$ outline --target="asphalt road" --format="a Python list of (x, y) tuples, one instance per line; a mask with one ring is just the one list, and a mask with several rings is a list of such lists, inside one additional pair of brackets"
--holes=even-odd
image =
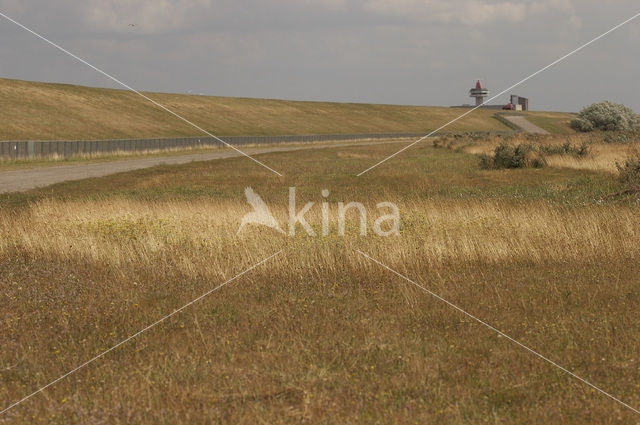
[(537, 134), (550, 134), (548, 131), (534, 124), (527, 120), (524, 116), (510, 115), (504, 115), (504, 118), (513, 124), (519, 127), (526, 132)]
[[(62, 182), (103, 176), (161, 165), (185, 164), (190, 162), (215, 160), (243, 156), (238, 152), (224, 150), (226, 151), (156, 157), (151, 157), (83, 164), (51, 166), (0, 172), (0, 193), (21, 192)], [(318, 144), (298, 146), (277, 146), (265, 148), (247, 148), (242, 151), (251, 156), (266, 153), (291, 151), (360, 145), (368, 145), (394, 143), (402, 143), (402, 141), (387, 141), (383, 142), (360, 142), (328, 144)]]

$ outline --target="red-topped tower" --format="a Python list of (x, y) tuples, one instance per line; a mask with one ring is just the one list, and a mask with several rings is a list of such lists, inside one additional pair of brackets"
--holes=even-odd
[(480, 80), (478, 80), (475, 87), (470, 90), (470, 97), (474, 97), (476, 100), (476, 106), (481, 106), (484, 102), (484, 98), (488, 96), (489, 92), (490, 93), (488, 89), (484, 88), (483, 87)]

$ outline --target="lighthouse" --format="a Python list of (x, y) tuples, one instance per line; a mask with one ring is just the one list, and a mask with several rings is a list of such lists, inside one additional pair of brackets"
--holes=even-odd
[(474, 97), (476, 100), (476, 107), (482, 105), (484, 102), (484, 98), (488, 96), (489, 92), (490, 93), (488, 89), (482, 87), (480, 80), (478, 80), (475, 87), (470, 90), (470, 97)]

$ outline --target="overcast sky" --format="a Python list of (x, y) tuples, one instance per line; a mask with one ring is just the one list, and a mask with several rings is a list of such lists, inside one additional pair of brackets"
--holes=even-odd
[[(0, 0), (0, 10), (134, 87), (142, 90), (250, 97), (427, 105), (452, 105), (472, 102), (467, 93), (479, 77), (495, 94), (640, 11), (639, 0), (163, 0)], [(640, 18), (513, 91), (529, 98), (533, 109), (575, 111), (590, 103), (606, 99), (626, 104), (640, 112)], [(0, 17), (0, 77), (114, 87), (109, 80)], [(505, 95), (494, 103), (506, 103), (509, 96)]]

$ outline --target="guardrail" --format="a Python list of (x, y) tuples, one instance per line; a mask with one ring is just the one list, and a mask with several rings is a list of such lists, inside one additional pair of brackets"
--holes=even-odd
[[(89, 156), (123, 152), (139, 152), (177, 150), (191, 148), (224, 147), (224, 144), (212, 137), (184, 137), (180, 138), (125, 139), (105, 140), (77, 140), (55, 141), (0, 141), (0, 159), (23, 159), (57, 157), (69, 158), (79, 156)], [(372, 133), (370, 134), (343, 134), (268, 136), (225, 136), (220, 138), (232, 146), (290, 143), (309, 143), (318, 142), (372, 140), (414, 138), (422, 137), (427, 133)], [(508, 134), (513, 132), (505, 131), (497, 131), (490, 134)]]

